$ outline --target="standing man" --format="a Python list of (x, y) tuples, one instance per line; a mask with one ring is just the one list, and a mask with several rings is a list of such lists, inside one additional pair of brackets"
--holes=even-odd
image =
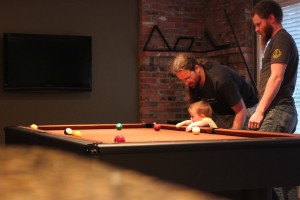
[(197, 62), (197, 60), (184, 54), (178, 54), (174, 60), (171, 70), (177, 77), (180, 80), (187, 86), (190, 103), (193, 103), (201, 100), (210, 103), (213, 110), (213, 114), (212, 118), (216, 123), (218, 127), (223, 128), (241, 129), (246, 128), (248, 123), (245, 123), (248, 115), (250, 117), (247, 107), (250, 108), (257, 104), (258, 100), (253, 89), (245, 80), (229, 67), (211, 62)]
[[(298, 120), (294, 100), (292, 96), (295, 88), (298, 64), (299, 60), (297, 47), (291, 35), (283, 28), (282, 24), (283, 15), (282, 10), (279, 4), (270, 0), (263, 0), (255, 5), (251, 14), (252, 20), (255, 26), (255, 30), (261, 37), (261, 42), (264, 52), (262, 60), (262, 65), (260, 74), (259, 89), (259, 103), (255, 112), (251, 117), (249, 121), (248, 126), (250, 129), (273, 132), (283, 132), (294, 133)], [(289, 196), (289, 199), (296, 199), (296, 191), (291, 191), (297, 188), (273, 188), (279, 199), (287, 199), (283, 196)]]

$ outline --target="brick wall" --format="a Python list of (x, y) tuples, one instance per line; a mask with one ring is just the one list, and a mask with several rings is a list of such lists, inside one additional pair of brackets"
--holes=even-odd
[(175, 55), (179, 52), (187, 52), (196, 57), (205, 57), (217, 60), (221, 63), (227, 65), (235, 70), (248, 81), (250, 80), (243, 58), (237, 45), (224, 10), (225, 9), (236, 35), (236, 37), (252, 74), (254, 70), (253, 63), (253, 47), (254, 41), (253, 26), (251, 20), (250, 13), (252, 6), (252, 0), (178, 0), (141, 0), (140, 35), (139, 87), (140, 121), (148, 123), (167, 123), (171, 121), (179, 121), (189, 118), (187, 110), (188, 104), (186, 100), (185, 89), (184, 85), (173, 75), (169, 72), (169, 68)]

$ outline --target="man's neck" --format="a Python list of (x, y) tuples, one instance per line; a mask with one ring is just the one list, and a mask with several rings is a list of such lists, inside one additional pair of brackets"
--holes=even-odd
[(200, 83), (200, 89), (204, 86), (205, 80), (206, 79), (204, 70), (202, 66), (201, 65), (200, 72), (200, 78), (201, 76)]
[(276, 24), (278, 25), (274, 26), (274, 30), (272, 34), (272, 37), (278, 33), (279, 31), (283, 29), (283, 26), (280, 24)]

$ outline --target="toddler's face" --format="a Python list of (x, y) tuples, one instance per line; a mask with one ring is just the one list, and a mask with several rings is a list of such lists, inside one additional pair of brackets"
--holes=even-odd
[(194, 122), (202, 120), (203, 117), (199, 115), (196, 111), (196, 109), (191, 109), (189, 112), (191, 117), (192, 118), (190, 118), (192, 122)]

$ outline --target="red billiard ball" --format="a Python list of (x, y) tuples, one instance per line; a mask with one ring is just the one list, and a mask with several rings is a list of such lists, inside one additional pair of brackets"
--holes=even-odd
[(156, 123), (154, 123), (153, 127), (155, 131), (159, 131), (161, 127), (161, 125)]
[(117, 135), (114, 140), (115, 143), (120, 143), (125, 142), (125, 137), (122, 135)]

